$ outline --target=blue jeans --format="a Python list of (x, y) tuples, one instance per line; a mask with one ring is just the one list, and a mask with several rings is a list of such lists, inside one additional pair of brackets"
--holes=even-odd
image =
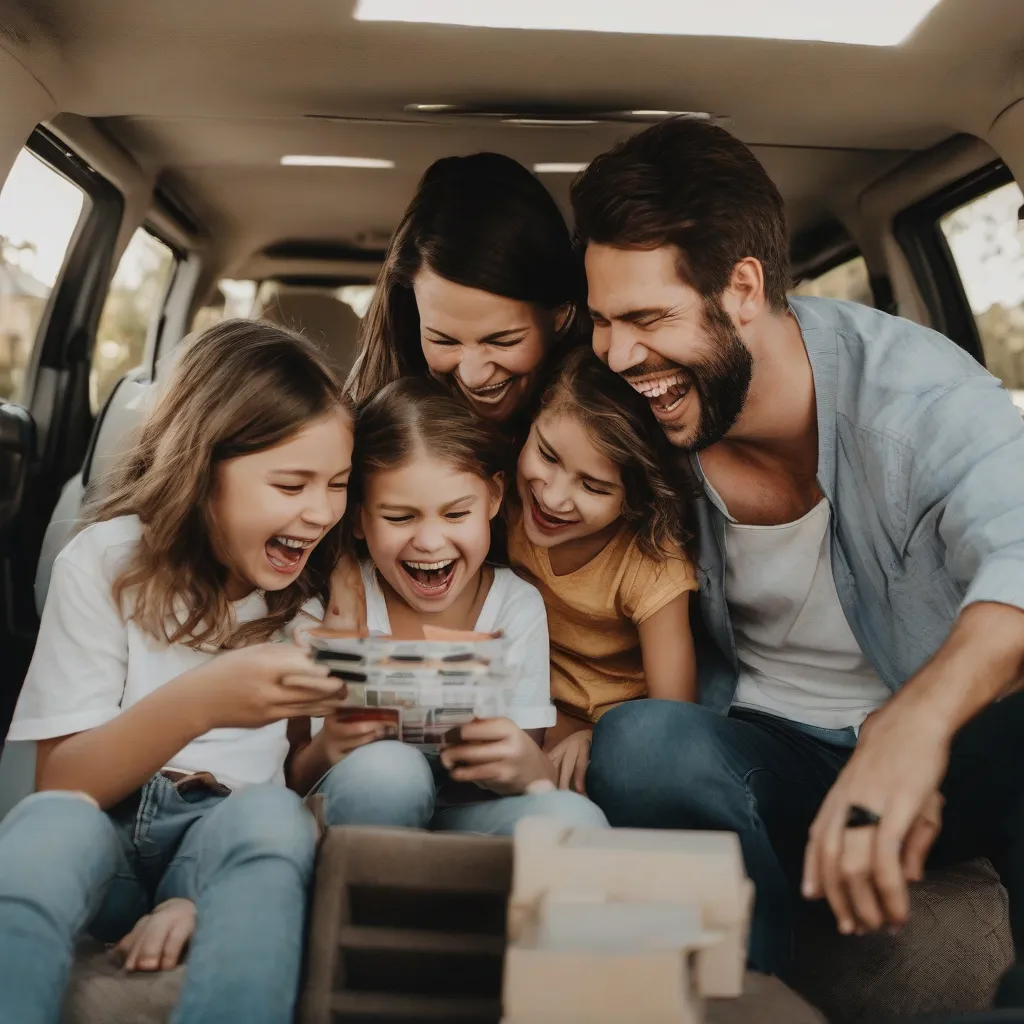
[(381, 825), (499, 835), (511, 835), (518, 820), (528, 816), (554, 817), (568, 825), (606, 827), (608, 822), (601, 810), (585, 797), (573, 792), (560, 790), (532, 795), (497, 797), (488, 800), (483, 790), (479, 801), (448, 806), (437, 806), (438, 787), (444, 782), (444, 773), (436, 758), (429, 758), (412, 746), (394, 741), (378, 741), (356, 749), (332, 768), (313, 790), (324, 796), (324, 816), (326, 825)]
[[(748, 956), (753, 968), (785, 977), (791, 964), (794, 914), (799, 905), (799, 886), (809, 828), (824, 798), (853, 751), (823, 741), (776, 717), (736, 709), (727, 717), (693, 704), (640, 699), (610, 710), (596, 725), (586, 786), (613, 826), (724, 830), (738, 833), (748, 873), (757, 888)], [(994, 863), (1009, 893), (1011, 926), (1020, 952), (1024, 933), (1024, 695), (1020, 693), (990, 707), (962, 729), (954, 741), (942, 790), (946, 799), (942, 832), (928, 860), (931, 868), (985, 855)]]
[(157, 775), (136, 795), (107, 813), (76, 794), (54, 791), (34, 794), (21, 802), (0, 825), (0, 1024), (53, 1024), (58, 1021), (77, 937), (85, 930), (108, 943), (121, 937), (155, 904), (175, 896), (192, 899), (197, 905), (197, 926), (191, 944), (182, 992), (172, 1022), (244, 1021), (248, 1024), (284, 1024), (291, 1021), (299, 984), (307, 890), (315, 853), (315, 825), (296, 795), (282, 787), (256, 786), (225, 797), (203, 787), (180, 793), (167, 778)]

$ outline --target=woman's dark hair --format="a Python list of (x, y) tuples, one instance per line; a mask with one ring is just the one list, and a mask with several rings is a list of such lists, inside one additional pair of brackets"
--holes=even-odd
[[(388, 384), (404, 376), (427, 377), (429, 372), (421, 348), (419, 316), (411, 282), (423, 266), (454, 283), (554, 310), (576, 305), (584, 294), (582, 268), (560, 210), (541, 182), (517, 161), (498, 153), (480, 153), (468, 156), (444, 158), (435, 162), (426, 172), (390, 244), (361, 333), (361, 352), (345, 386), (357, 404), (361, 404)], [(575, 318), (571, 316), (559, 334), (568, 344), (577, 339)]]
[[(457, 469), (477, 476), (492, 485), (499, 481), (504, 486), (508, 484), (512, 457), (508, 443), (493, 425), (477, 417), (471, 409), (429, 378), (405, 377), (392, 382), (357, 408), (356, 437), (350, 486), (350, 524), (365, 499), (366, 481), (374, 471), (399, 469), (421, 451)], [(492, 523), (491, 561), (504, 561), (505, 534), (500, 515)], [(365, 557), (365, 548), (357, 543), (360, 555)]]
[(749, 147), (719, 126), (684, 117), (668, 119), (640, 132), (594, 160), (572, 185), (572, 200), (577, 236), (582, 245), (592, 242), (622, 248), (653, 248), (672, 244), (678, 249), (678, 275), (706, 298), (718, 298), (727, 286), (737, 262), (751, 256), (763, 265), (765, 296), (774, 311), (786, 310), (790, 271), (784, 203), (778, 190)]
[(694, 477), (685, 452), (671, 445), (649, 409), (648, 402), (617, 374), (611, 372), (589, 348), (578, 348), (566, 357), (541, 396), (539, 412), (568, 415), (584, 427), (599, 452), (620, 468), (624, 493), (622, 519), (635, 535), (642, 554), (657, 560), (664, 560), (667, 547), (673, 543), (685, 548), (691, 539), (689, 508), (696, 491)]

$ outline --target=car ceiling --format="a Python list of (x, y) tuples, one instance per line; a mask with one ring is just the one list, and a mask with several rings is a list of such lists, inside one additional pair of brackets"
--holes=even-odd
[[(785, 196), (792, 229), (803, 229), (855, 200), (861, 190), (909, 156), (961, 132), (984, 136), (1000, 112), (1024, 93), (1019, 43), (1024, 39), (1024, 5), (1017, 0), (944, 0), (900, 47), (873, 47), (776, 40), (487, 29), (354, 21), (354, 0), (177, 0), (8, 0), (0, 17), (0, 41), (50, 92), (63, 110), (91, 117), (218, 236), (229, 237), (237, 259), (283, 239), (320, 239), (372, 245), (393, 231), (419, 177), (431, 161), (446, 154), (498, 149), (530, 166), (539, 161), (584, 162), (637, 128), (620, 123), (558, 128), (511, 126), (472, 118), (412, 115), (405, 108), (414, 103), (485, 104), (521, 111), (543, 102), (596, 110), (653, 109), (708, 111), (754, 148)], [(394, 170), (282, 167), (279, 158), (288, 153), (349, 155), (395, 160)], [(543, 176), (564, 209), (572, 175)]]

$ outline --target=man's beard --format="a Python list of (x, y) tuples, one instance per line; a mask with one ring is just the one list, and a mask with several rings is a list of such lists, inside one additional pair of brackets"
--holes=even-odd
[(677, 369), (685, 375), (689, 387), (699, 398), (699, 420), (690, 437), (686, 436), (690, 429), (683, 425), (660, 423), (672, 445), (692, 451), (701, 451), (720, 441), (732, 427), (742, 411), (750, 385), (753, 369), (752, 355), (737, 333), (727, 313), (716, 297), (703, 299), (701, 328), (710, 344), (709, 354), (687, 365), (672, 362), (644, 363), (623, 374), (626, 378), (643, 376), (651, 373)]

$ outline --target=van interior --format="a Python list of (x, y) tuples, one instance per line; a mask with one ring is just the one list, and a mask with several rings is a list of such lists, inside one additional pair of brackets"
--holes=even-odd
[[(685, 113), (720, 123), (751, 146), (785, 197), (790, 234), (793, 290), (868, 303), (938, 329), (989, 367), (1024, 407), (1024, 257), (1018, 223), (1024, 204), (1024, 6), (1017, 0), (865, 0), (857, 4), (759, 3), (595, 5), (562, 0), (416, 4), (394, 0), (254, 0), (173, 4), (144, 0), (7, 0), (0, 12), (0, 520), (1, 736), (6, 730), (31, 653), (52, 560), (71, 532), (82, 496), (129, 441), (152, 387), (184, 336), (226, 316), (262, 316), (299, 327), (324, 344), (340, 373), (348, 372), (387, 244), (425, 168), (440, 157), (492, 149), (512, 156), (537, 173), (570, 219), (569, 189), (574, 173), (616, 142), (668, 114)], [(10, 744), (0, 766), (0, 816), (32, 786), (32, 750)]]

